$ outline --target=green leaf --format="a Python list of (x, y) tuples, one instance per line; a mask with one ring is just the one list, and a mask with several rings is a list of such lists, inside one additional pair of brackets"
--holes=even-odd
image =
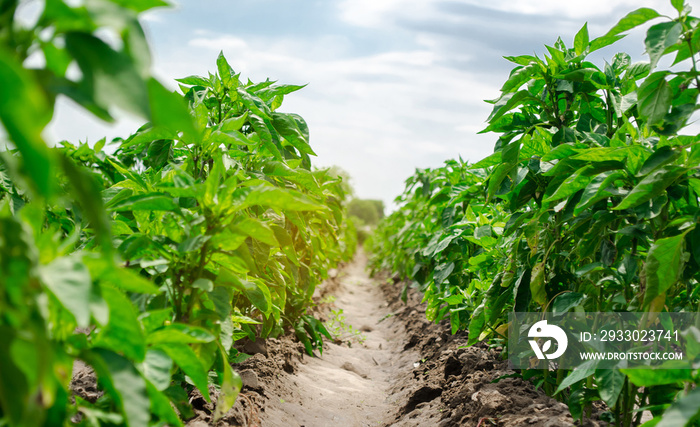
[(131, 59), (126, 55), (113, 49), (99, 38), (86, 33), (70, 32), (65, 35), (66, 48), (76, 60), (82, 72), (81, 90), (100, 107), (107, 111), (113, 104), (117, 106), (144, 118), (149, 119), (151, 114), (148, 96), (148, 89)]
[(242, 387), (243, 386), (241, 377), (234, 371), (228, 363), (228, 358), (225, 351), (222, 348), (221, 355), (223, 362), (223, 380), (221, 386), (220, 393), (218, 397), (215, 411), (213, 419), (213, 422), (216, 423), (224, 416), (235, 403)]
[(589, 43), (589, 35), (587, 27), (587, 23), (586, 22), (576, 35), (574, 41), (574, 49), (577, 56), (584, 53), (588, 47)]
[(592, 375), (595, 373), (595, 366), (598, 361), (587, 361), (577, 367), (568, 374), (561, 383), (558, 387), (555, 393), (556, 394)]
[(245, 234), (259, 241), (274, 247), (279, 247), (280, 245), (277, 240), (274, 232), (267, 223), (263, 222), (256, 218), (246, 217), (235, 223), (234, 229), (238, 232)]
[(237, 85), (233, 84), (235, 83), (233, 76), (235, 73), (231, 66), (229, 64), (224, 56), (223, 51), (221, 51), (217, 59), (217, 65), (218, 73), (224, 86), (230, 89), (235, 89)]
[(207, 370), (203, 365), (194, 350), (185, 344), (175, 344), (169, 343), (166, 345), (159, 346), (158, 348), (166, 353), (180, 368), (191, 379), (193, 384), (198, 388), (207, 401), (210, 401), (208, 386), (208, 379)]
[(251, 303), (263, 313), (269, 315), (272, 309), (272, 302), (269, 289), (265, 284), (260, 281), (251, 282), (247, 280), (238, 277), (228, 269), (222, 268), (216, 280), (218, 285), (226, 286), (230, 286), (242, 292), (251, 302)]
[(481, 303), (474, 311), (472, 314), (468, 329), (468, 345), (471, 345), (479, 341), (479, 337), (484, 328), (486, 323), (485, 312), (484, 313), (485, 305), (485, 299)]
[(527, 102), (535, 102), (540, 103), (539, 99), (532, 96), (528, 90), (522, 90), (513, 94), (509, 93), (503, 94), (495, 104), (490, 116), (487, 118), (487, 122), (492, 122), (496, 120), (512, 109)]
[(169, 387), (171, 383), (171, 370), (173, 366), (173, 360), (169, 357), (165, 351), (155, 348), (148, 349), (148, 351), (142, 364), (142, 370), (145, 378), (152, 383), (155, 388), (160, 391), (163, 391)]
[(653, 70), (656, 66), (659, 60), (664, 54), (665, 50), (679, 41), (683, 29), (681, 23), (672, 21), (673, 22), (666, 22), (654, 25), (648, 29), (646, 39), (645, 37), (646, 52), (650, 58), (650, 69)]
[(629, 379), (633, 384), (639, 387), (646, 387), (658, 385), (674, 384), (686, 381), (692, 381), (692, 370), (688, 369), (659, 369), (646, 368), (642, 369), (620, 369)]
[(681, 156), (681, 152), (669, 146), (662, 146), (657, 149), (644, 163), (636, 176), (643, 176), (662, 166), (672, 162), (679, 158)]
[(183, 426), (182, 421), (174, 409), (169, 398), (165, 394), (158, 390), (157, 390), (155, 386), (149, 382), (147, 382), (147, 390), (149, 398), (151, 402), (151, 411), (165, 421), (170, 426), (179, 427)]
[(179, 211), (179, 206), (174, 202), (172, 197), (159, 194), (139, 194), (120, 201), (113, 205), (108, 207), (109, 210), (114, 211), (168, 211), (175, 212)]
[(686, 173), (685, 168), (673, 167), (666, 167), (656, 170), (647, 175), (644, 179), (635, 186), (632, 190), (613, 210), (621, 210), (635, 207), (656, 197), (664, 193), (669, 186)]
[(146, 349), (146, 345), (143, 331), (140, 323), (137, 317), (138, 313), (132, 303), (122, 292), (107, 285), (102, 285), (102, 294), (109, 307), (109, 323), (100, 331), (95, 340), (95, 344), (112, 350), (116, 352), (122, 352), (127, 358), (140, 362), (144, 360)]
[(204, 77), (198, 76), (190, 76), (178, 79), (174, 79), (178, 82), (188, 85), (193, 86), (197, 86), (210, 87), (211, 85), (210, 81)]
[(147, 338), (148, 343), (154, 345), (165, 344), (207, 343), (213, 341), (216, 337), (206, 329), (200, 327), (178, 323), (175, 323), (165, 326), (150, 333)]
[(544, 262), (538, 262), (532, 269), (530, 285), (530, 289), (532, 294), (532, 299), (536, 302), (541, 305), (545, 305), (547, 302), (547, 294), (545, 288), (545, 266)]
[(579, 169), (570, 176), (565, 179), (557, 188), (554, 193), (544, 199), (543, 202), (548, 202), (558, 200), (572, 195), (584, 188), (591, 182), (592, 177), (587, 173), (594, 168), (588, 165)]
[(170, 6), (170, 4), (163, 0), (109, 0), (123, 7), (131, 9), (137, 12), (143, 12), (147, 10), (157, 7)]
[(640, 114), (647, 119), (649, 125), (654, 125), (662, 121), (668, 112), (670, 108), (673, 95), (669, 84), (665, 78), (668, 73), (667, 71), (663, 71), (654, 73), (647, 77), (638, 90), (638, 104), (640, 108)]
[(82, 208), (82, 212), (89, 221), (104, 252), (107, 253), (111, 252), (112, 244), (109, 219), (105, 211), (101, 195), (101, 190), (94, 174), (83, 168), (75, 164), (71, 159), (64, 155), (59, 157), (64, 171), (70, 183), (69, 189), (79, 203)]
[(644, 295), (644, 307), (648, 306), (657, 297), (664, 294), (673, 285), (677, 282), (683, 261), (683, 251), (685, 240), (685, 236), (689, 230), (676, 236), (656, 240), (649, 250), (644, 266), (646, 281), (646, 289)]
[(103, 258), (98, 258), (89, 255), (85, 255), (82, 260), (89, 270), (92, 277), (96, 280), (110, 284), (124, 291), (139, 293), (156, 295), (162, 292), (157, 286), (137, 273), (126, 268), (116, 267), (114, 264)]
[(324, 207), (301, 193), (294, 190), (268, 186), (259, 186), (252, 189), (247, 195), (243, 204), (239, 206), (239, 210), (251, 206), (263, 206), (275, 209), (294, 211), (312, 211), (325, 209)]
[(271, 114), (272, 118), (272, 124), (276, 131), (294, 146), (301, 153), (309, 155), (316, 155), (314, 151), (310, 147), (309, 143), (302, 133), (296, 121), (289, 115), (275, 112)]
[(52, 106), (47, 102), (40, 85), (35, 82), (29, 71), (22, 69), (12, 55), (0, 48), (0, 80), (4, 86), (0, 93), (0, 119), (10, 138), (15, 144), (22, 156), (23, 162), (23, 172), (30, 177), (35, 188), (40, 195), (47, 196), (52, 193), (52, 185), (56, 172), (54, 156), (45, 144), (40, 134), (51, 118)]
[(614, 172), (604, 172), (594, 177), (592, 180), (584, 190), (579, 202), (574, 209), (574, 215), (578, 215), (588, 207), (607, 197), (611, 196), (613, 194), (606, 190), (615, 180), (625, 178), (625, 172), (616, 171)]
[(196, 125), (184, 99), (181, 95), (170, 91), (155, 79), (152, 78), (147, 81), (148, 93), (149, 97), (152, 123), (157, 127), (162, 127), (173, 133), (183, 132), (186, 139), (190, 140), (194, 140), (198, 138), (200, 133), (196, 127)]
[(664, 413), (660, 422), (655, 427), (673, 427), (688, 426), (692, 420), (697, 420), (697, 417), (700, 413), (700, 388), (696, 388), (683, 397), (674, 402)]
[(682, 13), (684, 8), (684, 0), (671, 0), (671, 3), (674, 8), (680, 13)]
[(556, 314), (561, 313), (566, 313), (571, 309), (581, 304), (586, 295), (576, 292), (567, 292), (560, 295), (556, 298), (552, 304), (552, 312)]
[(90, 297), (92, 285), (92, 280), (89, 272), (79, 256), (74, 255), (67, 257), (59, 257), (49, 264), (41, 267), (40, 274), (42, 281), (50, 291), (59, 301), (75, 318), (78, 327), (88, 327), (90, 323)]
[(640, 8), (629, 13), (618, 22), (613, 28), (608, 31), (604, 37), (608, 37), (616, 35), (634, 28), (650, 20), (661, 16), (659, 13), (652, 9), (648, 8)]
[(625, 380), (625, 375), (617, 369), (597, 369), (595, 372), (595, 379), (601, 399), (611, 408), (615, 406), (618, 398), (623, 388)]
[(93, 350), (87, 360), (97, 373), (101, 383), (113, 398), (126, 420), (126, 425), (137, 427), (148, 425), (150, 418), (150, 404), (146, 388), (146, 382), (129, 360), (111, 351), (97, 348)]
[(16, 329), (12, 327), (4, 325), (0, 325), (0, 366), (3, 366), (0, 370), (0, 402), (3, 408), (3, 418), (9, 421), (9, 425), (21, 425), (23, 416), (26, 409), (29, 387), (35, 388), (33, 384), (28, 384), (29, 379), (16, 364), (11, 354), (12, 343), (16, 340)]

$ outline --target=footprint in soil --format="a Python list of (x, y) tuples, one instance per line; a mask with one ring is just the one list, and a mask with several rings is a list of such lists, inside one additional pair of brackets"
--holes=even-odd
[(367, 373), (360, 369), (356, 367), (353, 363), (350, 362), (346, 362), (341, 365), (341, 368), (350, 372), (352, 372), (356, 374), (365, 379), (369, 379)]

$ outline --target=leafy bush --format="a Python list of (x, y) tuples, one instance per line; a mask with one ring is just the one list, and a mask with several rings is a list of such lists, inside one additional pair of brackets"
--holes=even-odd
[[(388, 268), (420, 284), (428, 304), (427, 316), (438, 320), (449, 315), (454, 329), (469, 329), (469, 342), (506, 334), (508, 311), (570, 311), (575, 305), (586, 311), (697, 312), (700, 301), (700, 174), (700, 137), (679, 134), (698, 107), (700, 87), (696, 62), (700, 48), (700, 20), (690, 15), (690, 7), (673, 0), (678, 17), (673, 20), (645, 7), (628, 14), (604, 36), (590, 40), (586, 24), (577, 34), (570, 48), (559, 38), (544, 59), (530, 55), (505, 58), (517, 65), (502, 88), (484, 131), (500, 134), (493, 154), (468, 168), (451, 160), (445, 168), (422, 171), (408, 181), (401, 208), (380, 225), (375, 242), (374, 268)], [(638, 425), (642, 415), (633, 408), (651, 407), (656, 425), (684, 425), (698, 418), (697, 372), (677, 371), (655, 372), (643, 378), (635, 371), (593, 369), (569, 375), (562, 369), (554, 375), (536, 370), (522, 375), (538, 381), (546, 391), (568, 402), (574, 418), (580, 418), (589, 402), (602, 399), (612, 410), (611, 416), (618, 425)], [(645, 41), (649, 62), (632, 63), (629, 55), (620, 52), (601, 68), (585, 59), (590, 53), (615, 43), (624, 32), (657, 18), (665, 20), (649, 27)], [(673, 69), (658, 69), (660, 59), (673, 54)], [(700, 332), (694, 327), (686, 335), (692, 343)]]
[[(16, 148), (2, 153), (0, 177), (0, 425), (63, 425), (75, 419), (84, 425), (182, 425), (181, 419), (193, 415), (186, 393), (196, 387), (208, 401), (210, 384), (220, 390), (214, 418), (222, 417), (234, 403), (242, 383), (229, 364), (240, 356), (232, 344), (245, 336), (255, 340), (294, 330), (310, 352), (320, 344), (320, 332), (329, 335), (321, 323), (306, 313), (316, 284), (327, 276), (328, 269), (352, 256), (356, 243), (354, 230), (345, 221), (342, 183), (324, 170), (312, 170), (306, 122), (297, 115), (279, 112), (284, 96), (302, 88), (273, 82), (243, 82), (220, 54), (215, 75), (181, 78), (181, 93), (172, 93), (148, 75), (149, 53), (137, 16), (139, 12), (164, 3), (158, 1), (94, 2), (75, 7), (57, 0), (47, 2), (34, 28), (21, 28), (14, 20), (19, 1), (4, 2), (0, 14), (0, 76), (7, 89), (0, 94), (0, 118)], [(49, 149), (40, 138), (58, 94), (68, 95), (94, 114), (107, 120), (114, 105), (140, 115), (150, 121), (130, 137), (106, 151), (104, 139), (92, 147), (64, 142), (60, 148)], [(82, 360), (94, 368), (105, 395), (93, 403), (70, 395), (69, 384), (75, 360)], [(28, 70), (21, 64), (33, 52), (42, 52), (46, 59), (45, 68)], [(98, 28), (119, 35), (122, 50), (116, 50), (94, 34)], [(83, 74), (76, 82), (66, 76), (66, 68), (75, 61)]]

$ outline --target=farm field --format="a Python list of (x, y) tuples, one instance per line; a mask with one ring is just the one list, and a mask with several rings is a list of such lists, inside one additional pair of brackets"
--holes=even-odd
[[(630, 12), (597, 38), (584, 23), (571, 42), (558, 39), (541, 55), (506, 56), (512, 65), (480, 133), (493, 135), (494, 151), (483, 159), (445, 159), (442, 166), (416, 169), (386, 217), (382, 201), (358, 199), (342, 167), (319, 168), (308, 122), (285, 107), (306, 86), (248, 79), (220, 52), (205, 75), (182, 76), (173, 91), (152, 74), (150, 50), (140, 16), (167, 3), (157, 0), (45, 1), (29, 25), (22, 14), (26, 1), (8, 0), (0, 6), (0, 115), (5, 148), (0, 153), (0, 426), (70, 426), (390, 425), (409, 426), (697, 426), (700, 418), (700, 135), (693, 135), (700, 108), (700, 20), (687, 2), (671, 0), (673, 17), (644, 6)], [(60, 97), (70, 99), (86, 114), (110, 123), (124, 110), (144, 124), (113, 141), (47, 143), (45, 131)], [(600, 62), (597, 51), (616, 46), (632, 30), (645, 31), (643, 62), (622, 51)]]

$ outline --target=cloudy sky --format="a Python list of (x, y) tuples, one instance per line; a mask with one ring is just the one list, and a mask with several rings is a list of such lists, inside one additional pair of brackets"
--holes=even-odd
[[(458, 157), (475, 162), (493, 151), (494, 135), (477, 135), (492, 107), (482, 100), (496, 98), (512, 66), (502, 56), (542, 53), (544, 44), (553, 44), (558, 35), (570, 46), (577, 31), (587, 21), (592, 39), (603, 34), (629, 11), (645, 5), (672, 16), (677, 16), (667, 0), (366, 0), (175, 0), (174, 8), (153, 10), (142, 18), (151, 42), (155, 75), (175, 89), (172, 79), (215, 70), (215, 59), (222, 50), (235, 70), (254, 80), (272, 79), (291, 84), (309, 84), (306, 88), (287, 97), (281, 110), (300, 114), (308, 121), (318, 166), (338, 165), (350, 173), (358, 197), (381, 199), (387, 204), (403, 190), (403, 181), (417, 168), (440, 166), (445, 159)], [(102, 137), (127, 136), (141, 124), (127, 116), (111, 127), (90, 118), (75, 118), (75, 111), (66, 102), (61, 102), (48, 133), (50, 139), (93, 142)], [(627, 51), (636, 61), (643, 58), (643, 33), (632, 33), (627, 39), (592, 56), (598, 65), (619, 51)]]

